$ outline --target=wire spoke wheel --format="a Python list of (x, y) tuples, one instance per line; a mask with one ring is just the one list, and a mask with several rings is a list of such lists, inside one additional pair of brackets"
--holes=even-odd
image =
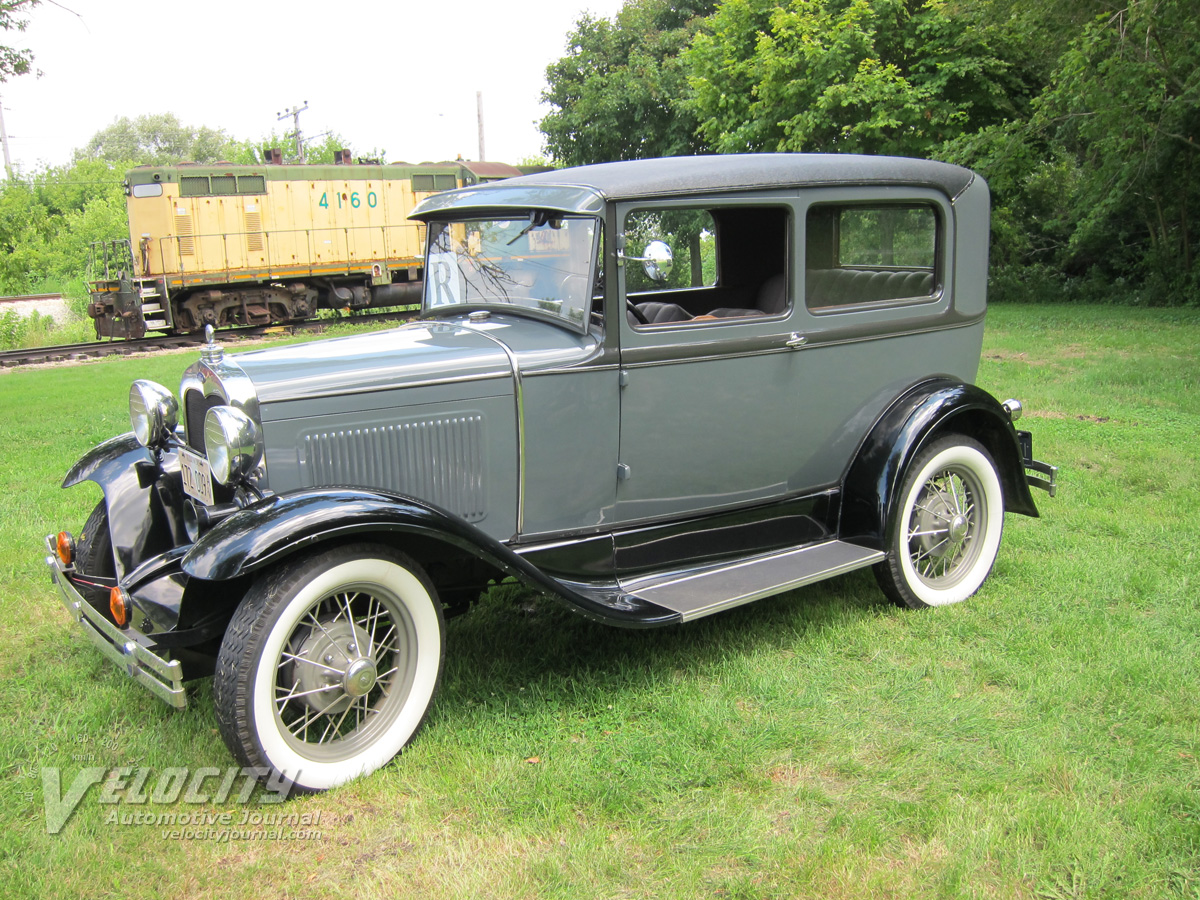
[(326, 789), (384, 765), (409, 742), (424, 720), (440, 678), (443, 649), (443, 618), (433, 587), (417, 564), (391, 548), (358, 545), (331, 550), (317, 557), (284, 568), (261, 580), (251, 589), (229, 626), (218, 662), (213, 692), (222, 733), (234, 754), (246, 765), (268, 766), (302, 789)]
[(915, 457), (898, 493), (889, 543), (889, 558), (876, 566), (875, 573), (881, 587), (894, 602), (913, 608), (946, 605), (966, 599), (979, 589), (992, 567), (999, 549), (1003, 518), (1003, 494), (994, 463), (982, 446), (970, 438), (952, 434), (933, 443)]
[(276, 660), (275, 709), (279, 727), (287, 733), (297, 749), (315, 758), (339, 759), (351, 756), (358, 745), (371, 740), (403, 707), (415, 675), (416, 652), (414, 627), (398, 597), (357, 589), (335, 593), (318, 601), (304, 613)]
[(968, 571), (979, 549), (979, 525), (986, 513), (980, 509), (978, 498), (983, 490), (972, 472), (960, 466), (936, 474), (925, 483), (913, 507), (908, 523), (907, 543), (914, 570), (922, 580), (933, 586), (947, 587)]

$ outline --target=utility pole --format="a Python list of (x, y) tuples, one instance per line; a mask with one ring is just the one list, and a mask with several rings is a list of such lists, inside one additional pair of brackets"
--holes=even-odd
[(291, 135), (284, 135), (293, 137), (295, 142), (295, 149), (298, 160), (302, 165), (305, 161), (303, 142), (299, 124), (299, 114), (309, 108), (306, 99), (303, 107), (295, 107), (282, 113), (277, 113), (277, 121), (282, 121), (290, 116), (293, 120), (294, 129)]
[(7, 134), (4, 125), (2, 100), (0, 102), (0, 142), (3, 146), (3, 154), (6, 174), (8, 179), (11, 180), (13, 176), (12, 165)]
[(482, 91), (477, 91), (477, 108), (478, 130), (478, 160), (482, 162), (486, 160), (484, 141), (484, 125), (483, 108)]

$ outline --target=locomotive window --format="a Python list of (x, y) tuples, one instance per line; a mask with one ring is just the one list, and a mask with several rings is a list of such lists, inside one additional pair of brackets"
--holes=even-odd
[(212, 176), (211, 181), (211, 185), (212, 193), (220, 195), (228, 195), (237, 193), (237, 185), (235, 176), (229, 175), (224, 176)]
[(454, 173), (443, 174), (439, 173), (428, 173), (426, 174), (414, 174), (411, 178), (411, 187), (414, 192), (426, 192), (450, 190), (458, 186)]
[(205, 176), (182, 176), (180, 179), (180, 192), (181, 196), (202, 196), (210, 193), (209, 186), (209, 179)]
[(132, 185), (131, 190), (132, 196), (136, 198), (158, 197), (163, 195), (163, 185), (160, 183), (148, 183), (144, 184), (136, 184)]

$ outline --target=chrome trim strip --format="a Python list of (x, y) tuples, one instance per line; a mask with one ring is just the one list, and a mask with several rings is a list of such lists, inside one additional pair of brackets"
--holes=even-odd
[(309, 400), (393, 391), (444, 385), (511, 378), (511, 373), (502, 371), (492, 372), (408, 382), (401, 385), (379, 385), (322, 392), (299, 393), (278, 399), (268, 399), (268, 406), (300, 400)]
[[(844, 338), (822, 342), (808, 333), (809, 340), (803, 348), (807, 351), (849, 344), (922, 335), (944, 331), (970, 327), (979, 324), (978, 319), (952, 324)], [(621, 367), (627, 369), (740, 358), (747, 358), (778, 353), (792, 353), (794, 349), (782, 344), (779, 346), (744, 352), (737, 352), (699, 356), (688, 356), (672, 359), (650, 360), (623, 363)], [(787, 336), (780, 334), (778, 338), (782, 341)]]
[(517, 474), (516, 521), (514, 538), (524, 532), (525, 490), (526, 486), (525, 431), (525, 421), (522, 378), (518, 359), (514, 351), (503, 341), (486, 330), (472, 327), (468, 324), (456, 323), (459, 328), (485, 338), (497, 345), (504, 353), (509, 361), (513, 379), (517, 433), (516, 437), (517, 447)]
[(80, 625), (87, 636), (106, 657), (161, 700), (178, 709), (184, 709), (188, 705), (182, 682), (181, 662), (165, 660), (128, 636), (105, 618), (86, 601), (66, 576), (68, 572), (54, 552), (54, 536), (46, 538), (50, 552), (45, 561), (51, 570), (52, 581), (57, 586), (60, 598), (72, 618)]

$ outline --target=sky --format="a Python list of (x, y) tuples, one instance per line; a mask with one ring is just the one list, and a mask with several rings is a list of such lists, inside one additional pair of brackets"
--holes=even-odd
[(34, 52), (33, 73), (0, 84), (0, 100), (14, 166), (20, 175), (69, 162), (73, 151), (118, 118), (171, 111), (187, 126), (223, 129), (231, 138), (256, 141), (292, 131), (292, 117), (280, 122), (277, 115), (308, 104), (298, 121), (305, 137), (333, 131), (359, 153), (381, 148), (387, 161), (416, 162), (478, 157), (477, 92), (482, 92), (485, 150), (488, 160), (513, 163), (544, 152), (537, 123), (550, 109), (539, 102), (547, 65), (564, 56), (568, 34), (585, 11), (599, 18), (612, 18), (623, 0), (460, 0), (416, 3), (411, 0), (293, 0), (283, 3), (260, 0), (45, 0), (31, 12), (25, 32), (0, 32), (0, 42)]

